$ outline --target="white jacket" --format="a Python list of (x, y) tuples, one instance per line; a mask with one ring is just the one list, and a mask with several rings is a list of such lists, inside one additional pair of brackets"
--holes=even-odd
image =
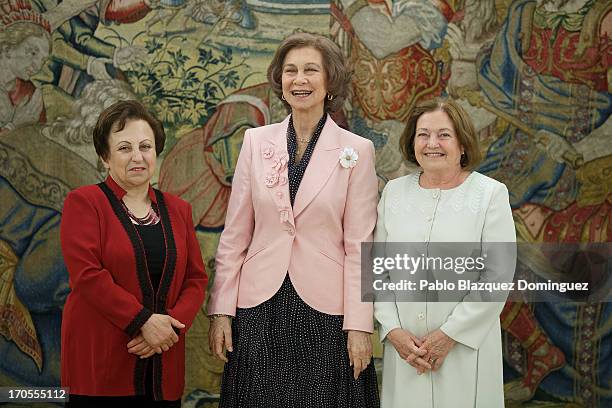
[[(432, 407), (439, 408), (489, 408), (504, 407), (501, 334), (499, 315), (503, 307), (503, 302), (397, 302), (375, 302), (375, 316), (380, 324), (381, 339), (385, 347), (383, 369), (382, 408)], [(378, 206), (378, 219), (374, 242), (515, 242), (516, 238), (506, 185), (473, 171), (459, 187), (446, 190), (422, 188), (419, 184), (419, 172), (390, 181), (385, 188)], [(439, 328), (457, 342), (438, 371), (418, 376), (415, 369), (399, 357), (395, 349), (385, 338), (389, 331), (399, 326), (420, 337)], [(511, 275), (514, 271), (516, 259), (515, 253), (505, 267)]]

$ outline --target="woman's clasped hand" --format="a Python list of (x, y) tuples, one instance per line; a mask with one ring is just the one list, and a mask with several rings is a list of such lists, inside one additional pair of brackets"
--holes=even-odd
[(186, 328), (184, 324), (170, 316), (161, 314), (153, 314), (141, 328), (141, 333), (130, 341), (127, 345), (129, 353), (135, 354), (143, 358), (147, 358), (156, 353), (160, 354), (170, 349), (179, 339), (175, 329), (181, 329)]
[(391, 331), (388, 335), (388, 339), (403, 360), (415, 368), (419, 375), (431, 370), (436, 371), (441, 367), (446, 357), (456, 343), (456, 341), (449, 337), (442, 331), (438, 329), (428, 334), (421, 339), (405, 329), (397, 328)]

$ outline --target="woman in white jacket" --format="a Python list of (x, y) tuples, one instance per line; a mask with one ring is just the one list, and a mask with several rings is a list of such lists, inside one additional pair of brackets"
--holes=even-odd
[[(421, 167), (422, 171), (393, 180), (386, 185), (379, 203), (375, 242), (385, 242), (388, 257), (390, 243), (415, 243), (404, 247), (422, 246), (429, 257), (435, 247), (432, 243), (453, 243), (446, 246), (455, 250), (466, 243), (475, 243), (478, 248), (489, 246), (491, 251), (484, 271), (479, 272), (476, 278), (482, 281), (500, 280), (510, 282), (515, 268), (515, 232), (507, 189), (505, 185), (472, 170), (480, 159), (478, 140), (471, 120), (462, 108), (451, 100), (438, 99), (425, 102), (412, 110), (400, 142), (400, 147), (405, 158)], [(478, 301), (479, 291), (454, 292), (455, 301), (432, 301), (432, 295), (417, 289), (412, 298), (403, 291), (390, 292), (385, 299), (377, 297), (374, 314), (380, 325), (381, 338), (385, 346), (383, 371), (382, 408), (472, 407), (493, 408), (504, 406), (503, 391), (501, 334), (499, 315), (503, 307), (504, 295), (501, 291), (490, 301)], [(387, 270), (379, 277), (384, 281), (398, 280), (393, 271)], [(456, 278), (455, 273), (446, 271), (449, 278)], [(410, 255), (418, 257), (423, 254), (419, 251)], [(414, 279), (422, 275), (418, 274), (408, 276)], [(493, 241), (500, 246), (490, 246)]]

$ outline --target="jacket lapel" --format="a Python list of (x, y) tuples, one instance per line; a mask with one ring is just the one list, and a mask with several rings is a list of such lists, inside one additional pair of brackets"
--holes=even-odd
[(293, 217), (297, 217), (310, 203), (324, 186), (339, 163), (340, 137), (339, 135), (340, 129), (328, 114), (325, 125), (318, 140), (309, 163), (307, 167), (296, 196), (293, 209)]
[(288, 227), (295, 228), (295, 223), (290, 201), (288, 178), (288, 167), (289, 156), (287, 150), (287, 144), (286, 137), (289, 121), (289, 115), (285, 120), (278, 125), (273, 132), (270, 133), (260, 147), (260, 153), (264, 166), (264, 180), (262, 180), (277, 206), (280, 222)]

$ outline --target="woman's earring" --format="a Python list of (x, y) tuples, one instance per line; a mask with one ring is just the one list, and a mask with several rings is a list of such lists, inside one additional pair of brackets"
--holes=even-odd
[(330, 102), (331, 101), (334, 99), (334, 95), (328, 94), (327, 93), (327, 98)]
[(284, 94), (281, 94), (281, 99), (284, 101), (286, 101), (285, 96), (284, 98)]

